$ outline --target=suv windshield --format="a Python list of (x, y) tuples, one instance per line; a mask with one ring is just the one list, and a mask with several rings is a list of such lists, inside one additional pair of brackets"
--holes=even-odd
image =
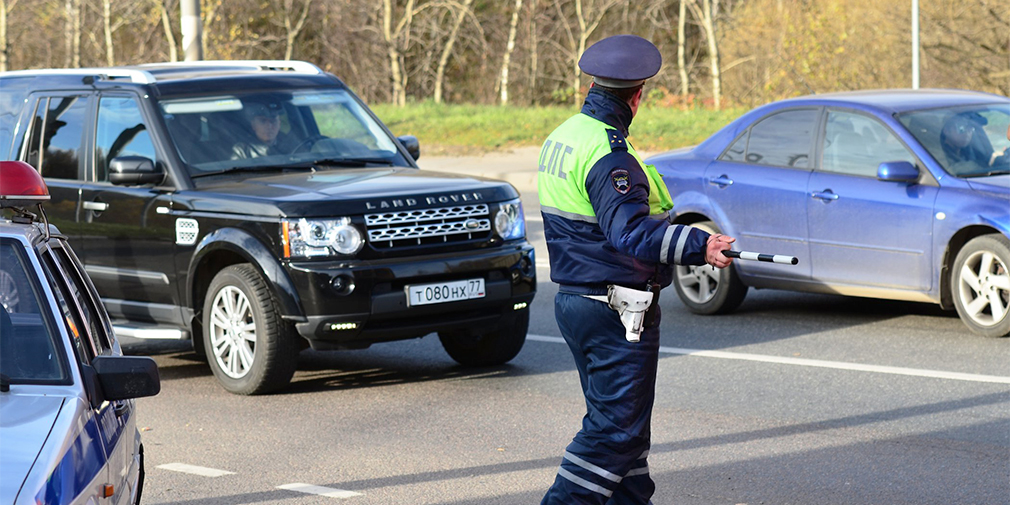
[(55, 331), (49, 318), (44, 316), (43, 308), (48, 308), (33, 266), (24, 251), (24, 246), (16, 240), (5, 238), (0, 240), (0, 372), (14, 383), (54, 384), (65, 383), (69, 377), (62, 357), (61, 348), (54, 338)]
[(1005, 104), (980, 105), (942, 108), (903, 113), (897, 117), (909, 131), (930, 153), (948, 174), (958, 177), (975, 177), (1010, 173), (1010, 138), (1010, 107)]
[(329, 166), (363, 166), (368, 163), (409, 166), (394, 141), (381, 126), (349, 92), (339, 89), (216, 94), (202, 96), (160, 100), (160, 109), (179, 155), (188, 166), (192, 177), (236, 169), (251, 170), (320, 163)]

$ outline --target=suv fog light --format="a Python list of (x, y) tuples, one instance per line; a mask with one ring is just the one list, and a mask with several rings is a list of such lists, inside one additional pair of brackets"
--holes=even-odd
[(347, 275), (338, 275), (331, 280), (331, 287), (338, 295), (348, 295), (354, 291), (355, 286), (353, 278)]
[(529, 257), (523, 257), (520, 261), (520, 268), (523, 274), (529, 277), (533, 277), (534, 273), (533, 263)]

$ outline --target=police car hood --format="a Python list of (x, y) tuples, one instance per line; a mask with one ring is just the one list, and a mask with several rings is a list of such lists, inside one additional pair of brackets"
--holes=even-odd
[(197, 179), (199, 197), (191, 200), (194, 210), (289, 216), (315, 216), (364, 214), (392, 209), (402, 209), (449, 206), (459, 204), (500, 202), (519, 197), (518, 191), (507, 182), (460, 174), (445, 173), (402, 167), (381, 167), (375, 168), (350, 169), (346, 168), (314, 171), (294, 171), (246, 174)]
[(1010, 193), (1010, 174), (1001, 174), (985, 177), (970, 178), (966, 180), (971, 188), (978, 191), (1000, 194), (1005, 196)]
[(0, 394), (0, 446), (2, 453), (0, 460), (0, 503), (13, 503), (47, 439), (65, 401), (62, 397), (52, 396), (18, 395), (9, 392)]

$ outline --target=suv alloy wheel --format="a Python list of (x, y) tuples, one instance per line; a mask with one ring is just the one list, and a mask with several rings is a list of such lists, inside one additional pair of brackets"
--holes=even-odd
[(233, 393), (248, 395), (267, 393), (286, 386), (296, 369), (298, 349), (297, 342), (286, 323), (281, 318), (266, 283), (257, 271), (249, 264), (237, 264), (223, 269), (213, 278), (205, 298), (203, 316), (204, 344), (212, 371), (225, 389)]

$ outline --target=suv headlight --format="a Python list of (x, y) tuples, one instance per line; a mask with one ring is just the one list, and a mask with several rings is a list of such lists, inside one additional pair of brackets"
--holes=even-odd
[(494, 218), (495, 231), (505, 240), (511, 240), (523, 238), (525, 235), (525, 222), (523, 209), (520, 199), (516, 199), (511, 201), (500, 203), (499, 208)]
[(351, 224), (351, 219), (346, 217), (331, 219), (295, 219), (282, 221), (282, 237), (285, 257), (309, 257), (330, 256), (335, 254), (344, 255), (352, 255), (360, 251), (364, 244), (363, 238), (359, 230)]

